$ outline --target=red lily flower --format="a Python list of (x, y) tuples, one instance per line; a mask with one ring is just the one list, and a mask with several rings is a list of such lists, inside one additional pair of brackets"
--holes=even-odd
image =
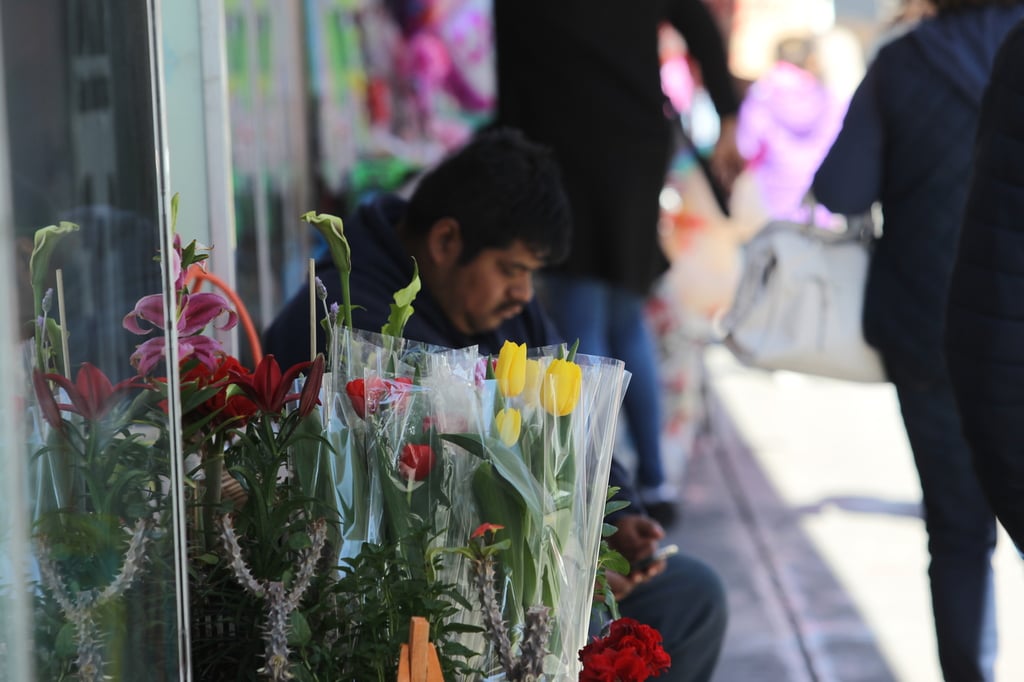
[(204, 364), (200, 362), (183, 374), (181, 380), (183, 384), (194, 382), (198, 390), (217, 385), (223, 388), (195, 410), (200, 415), (206, 415), (216, 412), (217, 416), (213, 420), (214, 424), (221, 424), (227, 421), (241, 420), (241, 424), (256, 412), (257, 407), (247, 396), (238, 394), (229, 396), (228, 388), (232, 381), (232, 377), (238, 374), (249, 375), (248, 370), (242, 366), (236, 358), (224, 355), (220, 357), (216, 368), (212, 370)]
[[(319, 402), (319, 391), (324, 372), (324, 357), (320, 354), (313, 362), (305, 361), (292, 366), (283, 375), (275, 357), (271, 354), (264, 356), (252, 375), (236, 370), (229, 370), (233, 382), (256, 406), (260, 411), (269, 414), (281, 414), (286, 403), (298, 399), (299, 404), (298, 412), (301, 418), (307, 416)], [(287, 393), (297, 376), (308, 368), (308, 372), (306, 380), (300, 393)]]
[(436, 457), (432, 449), (429, 445), (406, 444), (401, 451), (399, 461), (399, 470), (402, 477), (408, 480), (421, 481), (425, 479), (435, 464)]
[[(33, 381), (38, 401), (44, 417), (58, 431), (64, 427), (59, 411), (68, 411), (77, 413), (90, 422), (99, 421), (111, 410), (125, 392), (133, 388), (147, 388), (146, 384), (139, 381), (140, 377), (133, 377), (113, 385), (103, 372), (88, 362), (82, 364), (73, 382), (60, 374), (52, 373), (44, 374), (38, 370), (34, 370)], [(57, 403), (46, 380), (54, 382), (64, 390), (71, 404)]]

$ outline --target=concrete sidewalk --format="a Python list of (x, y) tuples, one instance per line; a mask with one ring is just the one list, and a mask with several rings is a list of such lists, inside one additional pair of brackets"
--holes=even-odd
[[(741, 367), (725, 349), (713, 346), (703, 352), (704, 417), (693, 437), (688, 458), (665, 462), (683, 489), (683, 521), (670, 531), (670, 540), (714, 567), (728, 586), (731, 614), (730, 628), (715, 682), (939, 682), (927, 584), (926, 538), (919, 512), (919, 487), (892, 386), (852, 384), (785, 373), (766, 373)], [(1001, 647), (996, 673), (1000, 682), (1024, 680), (1024, 590), (1022, 564), (1004, 534), (995, 558)]]

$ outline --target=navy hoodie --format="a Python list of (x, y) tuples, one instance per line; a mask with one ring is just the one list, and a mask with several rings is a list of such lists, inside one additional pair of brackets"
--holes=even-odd
[(832, 211), (854, 215), (869, 210), (874, 202), (880, 202), (884, 218), (883, 233), (875, 247), (866, 293), (863, 324), (866, 340), (879, 350), (893, 381), (922, 385), (945, 382), (947, 377), (942, 345), (946, 299), (966, 198), (980, 101), (998, 49), (1010, 28), (1024, 15), (1024, 5), (1008, 7), (987, 7), (948, 12), (927, 20), (882, 48), (853, 97), (838, 137), (817, 172), (812, 188), (817, 199)]

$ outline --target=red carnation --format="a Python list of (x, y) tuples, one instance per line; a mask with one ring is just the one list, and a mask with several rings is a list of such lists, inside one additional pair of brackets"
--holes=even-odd
[(603, 638), (596, 638), (579, 652), (579, 659), (584, 665), (579, 677), (580, 682), (641, 682), (670, 668), (671, 659), (661, 646), (662, 637), (657, 630), (630, 618), (620, 618), (611, 623), (609, 634)]

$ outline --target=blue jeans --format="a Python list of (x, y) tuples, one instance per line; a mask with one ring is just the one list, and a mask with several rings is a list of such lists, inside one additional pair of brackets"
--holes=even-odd
[(940, 663), (946, 682), (976, 682), (994, 680), (993, 667), (997, 649), (994, 586), (991, 558), (997, 540), (994, 515), (985, 499), (971, 464), (971, 453), (961, 433), (960, 420), (949, 385), (920, 386), (897, 383), (896, 387), (905, 426), (922, 486), (924, 511), (930, 557), (929, 576)]
[(726, 594), (719, 578), (708, 566), (697, 560), (683, 555), (668, 558), (666, 570), (648, 582), (639, 586), (619, 604), (621, 615), (633, 618), (658, 630), (663, 638), (663, 647), (672, 659), (672, 666), (667, 672), (655, 679), (671, 682), (706, 682), (711, 679), (723, 644), (728, 617)]
[(636, 483), (642, 487), (657, 487), (665, 481), (661, 455), (661, 400), (658, 370), (658, 350), (651, 330), (644, 313), (645, 297), (596, 279), (583, 278), (551, 273), (545, 276), (545, 306), (559, 332), (570, 346), (578, 338), (580, 353), (615, 358), (623, 361), (631, 376), (623, 405), (629, 433), (637, 458)]

